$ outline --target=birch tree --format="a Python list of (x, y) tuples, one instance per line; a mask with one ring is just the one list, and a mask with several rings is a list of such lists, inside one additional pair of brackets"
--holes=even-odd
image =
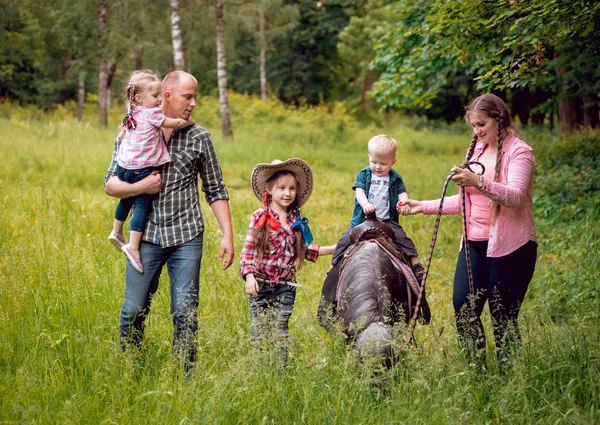
[(173, 50), (174, 62), (174, 66), (175, 70), (184, 70), (185, 65), (184, 56), (183, 42), (182, 37), (180, 26), (180, 22), (179, 7), (178, 0), (170, 0), (171, 22), (171, 31)]
[(259, 58), (260, 78), (260, 82), (261, 98), (264, 102), (267, 97), (267, 89), (266, 66), (266, 52), (265, 25), (265, 11), (261, 4), (258, 8), (259, 32), (259, 45), (260, 51)]
[(227, 70), (225, 44), (224, 29), (224, 0), (216, 0), (215, 12), (216, 20), (216, 36), (217, 58), (217, 64), (218, 84), (223, 137), (226, 139), (233, 139), (233, 131), (230, 116), (227, 86)]
[(280, 37), (291, 31), (297, 26), (299, 18), (298, 6), (283, 4), (283, 0), (251, 0), (246, 3), (239, 9), (240, 19), (244, 27), (244, 31), (257, 40), (261, 100), (266, 100), (268, 88), (267, 63), (267, 53), (271, 47), (275, 38)]
[(99, 124), (100, 128), (105, 128), (107, 125), (108, 103), (108, 65), (106, 56), (107, 36), (107, 21), (106, 12), (107, 14), (106, 0), (99, 0), (97, 12), (98, 24), (99, 31), (98, 34), (98, 50), (99, 72), (98, 92), (99, 112)]

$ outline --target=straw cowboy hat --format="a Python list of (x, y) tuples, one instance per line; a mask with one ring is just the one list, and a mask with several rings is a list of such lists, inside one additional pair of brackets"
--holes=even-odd
[(265, 163), (257, 164), (252, 171), (251, 182), (252, 190), (259, 201), (263, 202), (263, 198), (267, 180), (274, 174), (279, 171), (286, 170), (295, 174), (298, 184), (298, 188), (296, 196), (299, 207), (303, 206), (308, 200), (312, 192), (313, 186), (313, 178), (311, 168), (304, 160), (297, 158), (291, 158), (285, 161), (275, 159), (269, 164)]

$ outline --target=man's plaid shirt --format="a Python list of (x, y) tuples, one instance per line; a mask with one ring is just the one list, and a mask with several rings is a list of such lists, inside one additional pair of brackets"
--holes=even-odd
[[(260, 264), (257, 264), (258, 250), (254, 243), (253, 230), (264, 210), (260, 208), (251, 215), (247, 234), (240, 258), (240, 271), (242, 278), (252, 272), (256, 277), (265, 279), (275, 284), (282, 280), (290, 280), (295, 281), (296, 269), (295, 265), (296, 255), (296, 236), (290, 225), (296, 220), (296, 215), (292, 210), (288, 215), (284, 223), (276, 230), (270, 229), (268, 248), (264, 253)], [(313, 262), (317, 260), (319, 245), (311, 244), (306, 247), (306, 259)], [(270, 213), (278, 219), (277, 213), (270, 209)]]
[[(224, 183), (220, 166), (209, 132), (197, 125), (174, 130), (170, 139), (166, 144), (172, 160), (163, 166), (161, 173), (162, 185), (161, 190), (155, 200), (143, 235), (142, 240), (157, 244), (164, 248), (177, 246), (189, 241), (204, 231), (204, 225), (199, 201), (198, 182), (198, 174), (201, 179), (206, 201), (210, 204), (218, 200), (228, 200), (229, 196)], [(116, 174), (116, 158), (122, 138), (118, 137), (115, 142), (112, 160), (105, 176), (104, 184)]]

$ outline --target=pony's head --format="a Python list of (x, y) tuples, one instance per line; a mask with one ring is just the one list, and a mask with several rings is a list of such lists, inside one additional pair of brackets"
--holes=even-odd
[(382, 361), (389, 366), (394, 360), (392, 346), (392, 335), (391, 330), (395, 322), (407, 322), (410, 302), (407, 283), (403, 275), (377, 241), (362, 241), (357, 244), (354, 251), (347, 257), (341, 269), (338, 291), (338, 306), (337, 311), (341, 319), (342, 329), (353, 344), (362, 360), (375, 358), (377, 362)]
[(381, 322), (373, 322), (361, 333), (355, 341), (354, 345), (361, 360), (370, 360), (383, 361), (386, 365), (393, 359), (394, 355), (392, 343), (393, 338), (391, 328), (388, 324)]

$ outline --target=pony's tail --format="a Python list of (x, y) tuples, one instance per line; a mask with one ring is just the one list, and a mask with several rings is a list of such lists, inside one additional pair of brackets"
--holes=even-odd
[(361, 359), (363, 360), (372, 359), (383, 360), (384, 362), (393, 358), (392, 335), (390, 327), (382, 322), (373, 322), (362, 332), (355, 342), (355, 346)]

